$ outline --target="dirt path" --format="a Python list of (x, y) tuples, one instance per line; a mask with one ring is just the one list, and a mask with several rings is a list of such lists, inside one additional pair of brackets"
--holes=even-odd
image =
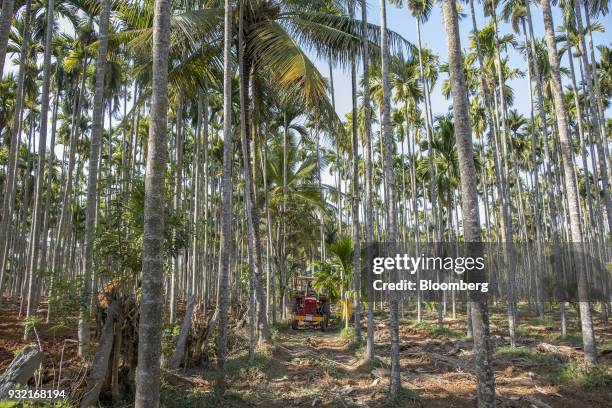
[[(400, 326), (400, 350), (403, 387), (408, 391), (399, 402), (387, 399), (390, 336), (388, 319), (381, 313), (375, 321), (375, 361), (365, 364), (362, 359), (363, 347), (358, 347), (343, 339), (338, 328), (333, 326), (325, 333), (315, 329), (292, 330), (286, 326), (276, 326), (275, 346), (257, 353), (254, 360), (248, 359), (243, 336), (233, 333), (231, 337), (232, 351), (227, 362), (228, 390), (220, 402), (214, 391), (214, 361), (207, 367), (192, 367), (187, 371), (165, 372), (162, 390), (162, 406), (169, 408), (252, 407), (290, 408), (295, 407), (367, 407), (371, 408), (419, 406), (429, 408), (476, 407), (476, 399), (472, 360), (471, 343), (464, 338), (464, 321), (447, 319), (443, 329), (437, 329), (433, 320), (420, 323), (404, 319)], [(572, 315), (569, 338), (561, 339), (556, 338), (558, 323), (552, 314), (543, 321), (525, 316), (521, 319), (518, 349), (508, 349), (507, 324), (503, 311), (495, 311), (491, 316), (492, 341), (495, 347), (494, 365), (499, 407), (534, 408), (596, 408), (612, 406), (612, 327), (599, 321), (597, 328), (601, 367), (609, 374), (582, 378), (572, 362), (581, 356), (578, 320)], [(59, 361), (64, 361), (63, 386), (68, 387), (85, 374), (76, 354), (76, 344), (61, 340), (77, 338), (75, 332), (56, 324), (46, 325), (41, 323), (38, 332), (45, 354), (43, 382), (47, 384), (57, 378)], [(16, 351), (26, 344), (22, 339), (23, 327), (17, 315), (18, 304), (6, 303), (0, 313), (0, 370), (7, 365)], [(544, 342), (554, 345), (559, 353), (542, 352), (537, 347)], [(127, 394), (125, 403), (114, 407), (131, 407), (131, 396)], [(44, 309), (38, 314), (44, 317)]]
[(355, 349), (351, 348), (348, 342), (340, 337), (337, 329), (325, 333), (312, 329), (301, 329), (296, 331), (292, 330), (279, 334), (273, 359), (279, 364), (278, 376), (268, 383), (275, 398), (267, 401), (264, 405), (288, 407), (351, 406), (366, 406), (366, 401), (372, 401), (381, 390), (381, 379), (375, 379), (369, 375), (369, 367), (360, 366), (361, 359)]
[[(390, 401), (387, 397), (389, 367), (388, 348), (388, 321), (378, 321), (375, 339), (377, 362), (362, 364), (361, 349), (353, 347), (341, 337), (338, 329), (324, 333), (315, 330), (301, 329), (297, 331), (289, 330), (279, 333), (272, 359), (249, 383), (240, 387), (242, 397), (250, 406), (295, 407), (392, 407), (416, 406), (440, 408), (445, 407), (476, 407), (476, 392), (473, 374), (471, 344), (456, 336), (461, 328), (461, 322), (449, 322), (448, 329), (441, 332), (408, 324), (401, 324), (401, 346), (402, 383), (408, 391), (400, 401)], [(504, 354), (503, 337), (494, 335), (499, 347), (494, 362), (499, 407), (534, 407), (538, 408), (559, 407), (612, 407), (612, 387), (590, 387), (572, 383), (560, 385), (551, 382), (550, 373), (563, 367), (553, 357), (535, 351), (536, 339), (524, 339), (532, 348), (524, 345), (517, 350)], [(580, 352), (573, 347), (562, 346), (562, 350), (572, 353)], [(609, 367), (609, 359), (604, 358), (603, 363)]]

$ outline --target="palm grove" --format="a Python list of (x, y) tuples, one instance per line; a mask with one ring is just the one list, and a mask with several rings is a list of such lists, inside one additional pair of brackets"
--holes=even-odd
[[(401, 393), (399, 319), (411, 313), (422, 319), (422, 303), (406, 296), (374, 293), (369, 276), (362, 277), (361, 243), (376, 241), (452, 241), (505, 243), (504, 259), (511, 271), (521, 263), (511, 242), (574, 242), (608, 260), (612, 210), (607, 109), (611, 90), (610, 48), (593, 43), (593, 33), (604, 29), (595, 19), (608, 12), (607, 1), (559, 1), (562, 21), (553, 21), (550, 0), (461, 3), (451, 0), (390, 1), (417, 20), (410, 42), (387, 27), (387, 1), (380, 0), (380, 27), (367, 21), (375, 6), (364, 1), (115, 1), (3, 0), (0, 24), (0, 66), (3, 70), (0, 114), (2, 207), (0, 230), (0, 294), (19, 301), (27, 339), (36, 323), (36, 310), (44, 302), (47, 322), (78, 313), (79, 355), (90, 355), (100, 294), (110, 287), (139, 303), (139, 315), (135, 398), (137, 407), (158, 406), (162, 327), (176, 323), (179, 301), (214, 309), (218, 385), (223, 389), (229, 318), (247, 311), (249, 353), (272, 341), (270, 326), (288, 317), (293, 277), (314, 267), (315, 284), (354, 304), (354, 336), (358, 342), (365, 336), (365, 359), (374, 359), (374, 308), (390, 312), (390, 395)], [(473, 338), (479, 407), (495, 406), (487, 300), (474, 295), (465, 310), (468, 335)], [(596, 365), (597, 353), (592, 315), (607, 319), (611, 311), (609, 302), (579, 302), (585, 362)], [(436, 6), (442, 10), (448, 55), (438, 55), (423, 46), (421, 31)], [(340, 119), (335, 110), (333, 72), (340, 70), (351, 77), (352, 112)], [(511, 274), (498, 295), (507, 306), (509, 336), (514, 346), (518, 321), (516, 278)], [(435, 113), (430, 97), (436, 85), (452, 103), (448, 112)], [(529, 89), (530, 101), (516, 101), (509, 80)], [(508, 54), (513, 49), (521, 53), (527, 69), (512, 66)], [(459, 41), (459, 21), (472, 27), (468, 43)], [(566, 304), (556, 303), (564, 335)], [(486, 24), (478, 28), (475, 7), (484, 9)], [(312, 57), (329, 65), (329, 73), (318, 71)], [(533, 25), (543, 23), (544, 38), (537, 37)], [(527, 117), (512, 106), (527, 106)], [(514, 34), (499, 33), (505, 23)], [(544, 303), (533, 303), (542, 316)]]

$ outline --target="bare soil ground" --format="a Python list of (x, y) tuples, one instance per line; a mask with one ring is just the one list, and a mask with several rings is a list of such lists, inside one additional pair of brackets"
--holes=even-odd
[[(197, 367), (174, 372), (165, 372), (162, 384), (162, 406), (167, 407), (399, 407), (476, 407), (476, 391), (473, 372), (471, 343), (465, 339), (464, 321), (460, 319), (446, 319), (444, 329), (438, 329), (433, 319), (419, 323), (404, 318), (400, 326), (402, 379), (406, 391), (397, 400), (390, 400), (387, 395), (389, 370), (389, 323), (381, 313), (376, 320), (375, 349), (376, 361), (363, 363), (363, 345), (357, 345), (344, 338), (339, 328), (335, 327), (324, 333), (314, 329), (291, 330), (286, 322), (274, 327), (275, 346), (260, 350), (252, 360), (248, 359), (243, 338), (236, 332), (230, 340), (231, 353), (226, 368), (229, 387), (221, 397), (215, 387), (214, 359), (209, 367)], [(493, 364), (496, 378), (498, 407), (612, 407), (612, 324), (603, 324), (596, 315), (600, 366), (594, 373), (584, 374), (580, 369), (581, 341), (574, 311), (570, 317), (570, 335), (563, 339), (558, 336), (558, 321), (551, 311), (543, 321), (521, 311), (518, 348), (509, 348), (505, 310), (493, 308), (491, 315), (492, 340), (495, 348)], [(63, 363), (60, 388), (77, 387), (84, 376), (85, 364), (76, 357), (76, 332), (65, 327), (41, 324), (38, 329), (41, 345), (46, 352), (42, 378), (43, 384), (58, 383), (59, 363)], [(0, 371), (6, 367), (16, 351), (27, 343), (22, 340), (23, 328), (17, 316), (18, 305), (5, 302), (0, 313)], [(130, 407), (132, 398), (126, 395), (126, 400), (111, 405), (117, 407)]]

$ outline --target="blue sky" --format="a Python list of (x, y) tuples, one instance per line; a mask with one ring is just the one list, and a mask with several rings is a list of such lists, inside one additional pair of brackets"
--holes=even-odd
[[(441, 7), (438, 2), (433, 9), (429, 21), (422, 26), (422, 42), (423, 46), (431, 49), (440, 56), (440, 62), (445, 62), (447, 58), (443, 20), (441, 14)], [(400, 9), (393, 5), (387, 3), (387, 18), (389, 28), (403, 36), (407, 40), (415, 44), (417, 43), (415, 20), (405, 6)], [(351, 95), (350, 72), (338, 69), (334, 69), (335, 98), (337, 112), (342, 119), (351, 109)], [(526, 77), (508, 82), (515, 92), (515, 103), (513, 107), (529, 117), (529, 90)], [(442, 96), (440, 89), (444, 73), (432, 92), (432, 106), (434, 115), (446, 113), (451, 102)], [(471, 32), (471, 20), (469, 16), (460, 22), (460, 30), (462, 49), (467, 49), (469, 36)], [(376, 0), (368, 0), (368, 21), (379, 25), (380, 19), (380, 3)], [(539, 38), (543, 37), (543, 26), (541, 9), (536, 5), (532, 3), (532, 14), (534, 21), (534, 30)], [(526, 72), (526, 64), (523, 57), (517, 52), (509, 49), (510, 66)], [(594, 33), (595, 45), (604, 44), (611, 45), (612, 41), (609, 33)], [(489, 22), (489, 18), (484, 18), (481, 4), (476, 4), (477, 22), (479, 30)], [(601, 22), (607, 31), (612, 29), (612, 13), (592, 20)], [(327, 62), (314, 59), (315, 63), (323, 75), (328, 76), (329, 70)], [(556, 28), (562, 23), (560, 10), (553, 6), (553, 16)], [(501, 22), (499, 26), (501, 34), (512, 33), (511, 25)], [(72, 28), (62, 19), (60, 23), (61, 30), (71, 32)], [(10, 70), (15, 69), (11, 61), (14, 56), (7, 60), (6, 69)], [(562, 65), (567, 66), (567, 56), (562, 59)], [(469, 12), (468, 5), (464, 5), (464, 12)], [(565, 86), (569, 83), (567, 78), (563, 78)], [(606, 116), (610, 117), (611, 108), (606, 112)], [(358, 76), (362, 74), (359, 66)], [(329, 174), (324, 177), (328, 181)]]
[[(431, 49), (440, 56), (441, 63), (447, 61), (447, 54), (443, 21), (441, 13), (441, 6), (438, 2), (434, 7), (429, 21), (422, 26), (422, 40), (423, 46)], [(401, 9), (387, 3), (387, 15), (388, 27), (401, 35), (410, 42), (417, 44), (415, 20), (405, 6)], [(336, 109), (341, 118), (351, 110), (351, 94), (350, 73), (335, 69), (334, 80), (336, 100)], [(515, 102), (513, 107), (525, 115), (529, 116), (529, 93), (527, 77), (508, 82), (515, 92)], [(432, 94), (432, 108), (434, 115), (446, 112), (451, 102), (442, 96), (440, 89), (442, 81), (440, 79)], [(532, 3), (531, 9), (536, 37), (544, 37), (544, 31), (542, 15), (540, 7)], [(460, 22), (461, 45), (463, 49), (467, 49), (472, 26), (471, 19), (469, 15)], [(380, 2), (368, 0), (368, 21), (379, 25), (380, 19)], [(526, 64), (523, 57), (512, 49), (509, 53), (511, 67), (519, 69), (526, 73)], [(482, 4), (475, 4), (478, 28), (482, 29), (491, 19), (483, 17)], [(610, 46), (612, 37), (607, 33), (594, 33), (594, 45), (605, 44)], [(601, 16), (597, 19), (609, 31), (612, 27), (612, 18), (611, 13), (606, 16)], [(563, 21), (558, 7), (553, 6), (553, 18), (556, 27), (560, 26)], [(512, 33), (512, 26), (502, 21), (499, 26), (500, 34)], [(317, 65), (323, 74), (327, 76), (329, 71), (326, 62), (317, 61)], [(469, 13), (469, 6), (463, 3), (464, 13)], [(562, 65), (567, 66), (567, 57), (563, 56)], [(563, 78), (564, 86), (569, 84), (569, 78)], [(501, 3), (497, 13), (501, 13)]]
[[(440, 58), (440, 62), (445, 62), (447, 58), (443, 20), (441, 13), (441, 6), (438, 1), (433, 8), (429, 21), (422, 26), (422, 43), (424, 47), (432, 49)], [(396, 6), (387, 3), (387, 13), (388, 27), (401, 35), (407, 40), (415, 44), (417, 43), (415, 20), (404, 5), (401, 9)], [(334, 69), (334, 79), (336, 102), (336, 110), (342, 119), (351, 109), (351, 95), (350, 72), (338, 69)], [(526, 77), (509, 82), (515, 93), (515, 108), (525, 115), (529, 114), (528, 86)], [(434, 115), (447, 112), (450, 102), (443, 97), (440, 91), (443, 76), (441, 75), (437, 85), (432, 91), (432, 105)], [(533, 1), (531, 8), (534, 23), (534, 30), (540, 39), (544, 34), (541, 9)], [(460, 23), (460, 30), (462, 49), (467, 49), (472, 26), (469, 14)], [(379, 1), (368, 0), (368, 21), (376, 24), (380, 24), (380, 5)], [(526, 71), (526, 64), (523, 57), (516, 51), (510, 49), (509, 54), (511, 67)], [(482, 29), (491, 19), (484, 17), (481, 4), (476, 0), (476, 7), (478, 29)], [(610, 33), (594, 33), (595, 45), (604, 44), (612, 45)], [(605, 16), (601, 16), (597, 19), (592, 19), (593, 22), (598, 21), (608, 30), (612, 29), (612, 12)], [(329, 76), (328, 62), (314, 59), (315, 63), (324, 76)], [(556, 28), (560, 25), (562, 20), (559, 8), (553, 5), (553, 16)], [(511, 25), (501, 21), (499, 25), (500, 34), (512, 33)], [(60, 23), (62, 31), (72, 31), (69, 25), (62, 19)], [(470, 12), (468, 4), (463, 4), (465, 14)], [(562, 65), (567, 66), (567, 57), (563, 57)], [(9, 58), (7, 65), (8, 70), (13, 68)], [(567, 84), (568, 79), (564, 77), (564, 83)], [(358, 76), (362, 74), (359, 66)], [(502, 5), (498, 7), (500, 14)], [(360, 10), (357, 15), (360, 19)]]

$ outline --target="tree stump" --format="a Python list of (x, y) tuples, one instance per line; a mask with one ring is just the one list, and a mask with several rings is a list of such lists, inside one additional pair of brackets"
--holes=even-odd
[(22, 384), (26, 384), (34, 374), (35, 370), (39, 367), (43, 359), (43, 353), (36, 345), (28, 345), (22, 349), (19, 355), (15, 357), (5, 372), (0, 377), (0, 398), (5, 397), (9, 390), (16, 388), (17, 385)]
[(106, 377), (109, 364), (109, 360), (113, 346), (114, 334), (114, 324), (115, 320), (120, 319), (120, 307), (117, 301), (113, 301), (108, 308), (106, 314), (106, 320), (102, 330), (100, 342), (96, 352), (91, 370), (86, 382), (86, 391), (80, 405), (81, 408), (94, 407), (98, 405), (98, 398)]
[(168, 366), (169, 369), (178, 369), (181, 363), (184, 359), (186, 351), (187, 340), (191, 324), (193, 313), (194, 308), (196, 303), (193, 296), (189, 299), (179, 335), (176, 348), (169, 361)]

